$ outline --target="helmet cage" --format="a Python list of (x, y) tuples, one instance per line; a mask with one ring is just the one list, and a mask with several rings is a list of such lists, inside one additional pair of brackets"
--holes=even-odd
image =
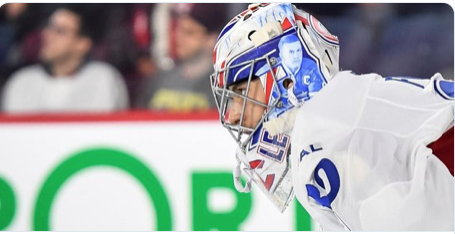
[[(222, 124), (228, 131), (243, 151), (245, 152), (247, 146), (254, 134), (253, 133), (257, 131), (266, 119), (271, 110), (276, 106), (280, 99), (281, 93), (279, 89), (275, 89), (278, 95), (278, 97), (274, 99), (272, 103), (266, 100), (267, 103), (263, 103), (248, 96), (250, 88), (251, 81), (258, 78), (254, 73), (254, 66), (259, 62), (265, 60), (265, 62), (273, 81), (272, 87), (277, 87), (277, 82), (276, 75), (273, 70), (273, 67), (277, 61), (270, 57), (277, 50), (273, 50), (268, 53), (258, 58), (248, 60), (232, 66), (228, 66), (215, 72), (215, 73), (210, 76), (212, 89), (215, 100), (220, 116), (220, 120)], [(219, 80), (229, 76), (230, 71), (240, 68), (236, 75), (242, 71), (249, 68), (248, 77), (240, 79), (240, 81), (235, 83), (247, 82), (246, 89), (244, 94), (236, 93), (228, 88), (233, 85)], [(254, 128), (251, 128), (243, 126), (244, 115), (247, 104), (248, 101), (265, 108), (266, 109), (262, 115), (262, 116)], [(228, 121), (230, 105), (235, 97), (244, 99), (243, 100), (240, 119), (238, 123), (231, 123)]]

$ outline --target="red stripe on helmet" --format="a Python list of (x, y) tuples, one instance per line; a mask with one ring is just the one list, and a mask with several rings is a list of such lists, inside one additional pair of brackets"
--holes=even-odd
[(254, 169), (258, 168), (260, 169), (262, 168), (264, 164), (264, 160), (253, 160), (255, 161), (250, 161), (249, 163), (251, 168)]
[(216, 46), (213, 52), (213, 65), (216, 65), (217, 48)]
[(297, 14), (294, 14), (296, 20), (300, 20), (304, 25), (308, 26), (309, 24), (308, 19), (296, 13)]
[[(219, 82), (218, 80), (219, 87), (223, 87), (224, 85), (224, 75), (225, 71), (222, 71), (219, 76)], [(223, 70), (225, 66), (225, 61), (223, 61), (221, 65), (221, 70)]]
[(273, 71), (269, 71), (267, 74), (266, 79), (265, 83), (266, 82), (265, 86), (266, 86), (265, 90), (266, 98), (266, 104), (268, 105), (270, 100), (271, 92), (273, 85), (274, 82), (273, 77), (271, 72), (274, 72), (275, 75), (276, 71), (276, 68), (274, 68)]
[(243, 16), (247, 14), (250, 10), (248, 9), (246, 10), (245, 10), (238, 15)]
[(275, 178), (275, 175), (273, 174), (269, 174), (266, 176), (265, 185), (266, 189), (269, 191), (271, 188)]
[(285, 17), (281, 26), (282, 26), (282, 30), (285, 31), (290, 28), (292, 27), (292, 25), (288, 18), (286, 17)]
[(236, 16), (232, 19), (231, 20), (226, 26), (238, 21), (240, 18), (240, 16)]

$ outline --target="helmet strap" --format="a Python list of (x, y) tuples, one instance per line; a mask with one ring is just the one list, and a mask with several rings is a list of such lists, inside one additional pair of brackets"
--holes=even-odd
[[(246, 158), (246, 157), (242, 150), (239, 148), (238, 147), (236, 154), (237, 164), (233, 171), (234, 183), (235, 187), (238, 192), (244, 193), (248, 193), (251, 191), (252, 185), (252, 179), (250, 176), (249, 179), (244, 186), (241, 181), (242, 169), (242, 160), (238, 157), (242, 157), (242, 155), (245, 160)], [(249, 168), (244, 168), (247, 169)]]

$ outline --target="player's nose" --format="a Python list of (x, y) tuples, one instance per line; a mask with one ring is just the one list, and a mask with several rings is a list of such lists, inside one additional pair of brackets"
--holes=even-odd
[(228, 118), (228, 122), (231, 124), (238, 124), (240, 123), (241, 113), (240, 109), (239, 109), (238, 105), (234, 104), (230, 109)]

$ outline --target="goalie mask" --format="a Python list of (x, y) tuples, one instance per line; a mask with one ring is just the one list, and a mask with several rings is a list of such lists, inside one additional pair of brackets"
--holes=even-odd
[[(338, 64), (339, 47), (337, 38), (329, 33), (320, 22), (306, 12), (297, 9), (290, 4), (254, 4), (229, 22), (221, 32), (213, 53), (214, 73), (211, 77), (211, 85), (220, 115), (221, 122), (238, 144), (237, 156), (238, 164), (234, 172), (234, 180), (237, 190), (244, 192), (250, 191), (252, 180), (279, 209), (282, 213), (294, 196), (292, 185), (289, 159), (291, 138), (290, 133), (294, 121), (293, 117), (296, 109), (311, 98), (339, 71)], [(242, 172), (246, 173), (249, 180), (244, 187), (240, 182), (240, 176)]]

